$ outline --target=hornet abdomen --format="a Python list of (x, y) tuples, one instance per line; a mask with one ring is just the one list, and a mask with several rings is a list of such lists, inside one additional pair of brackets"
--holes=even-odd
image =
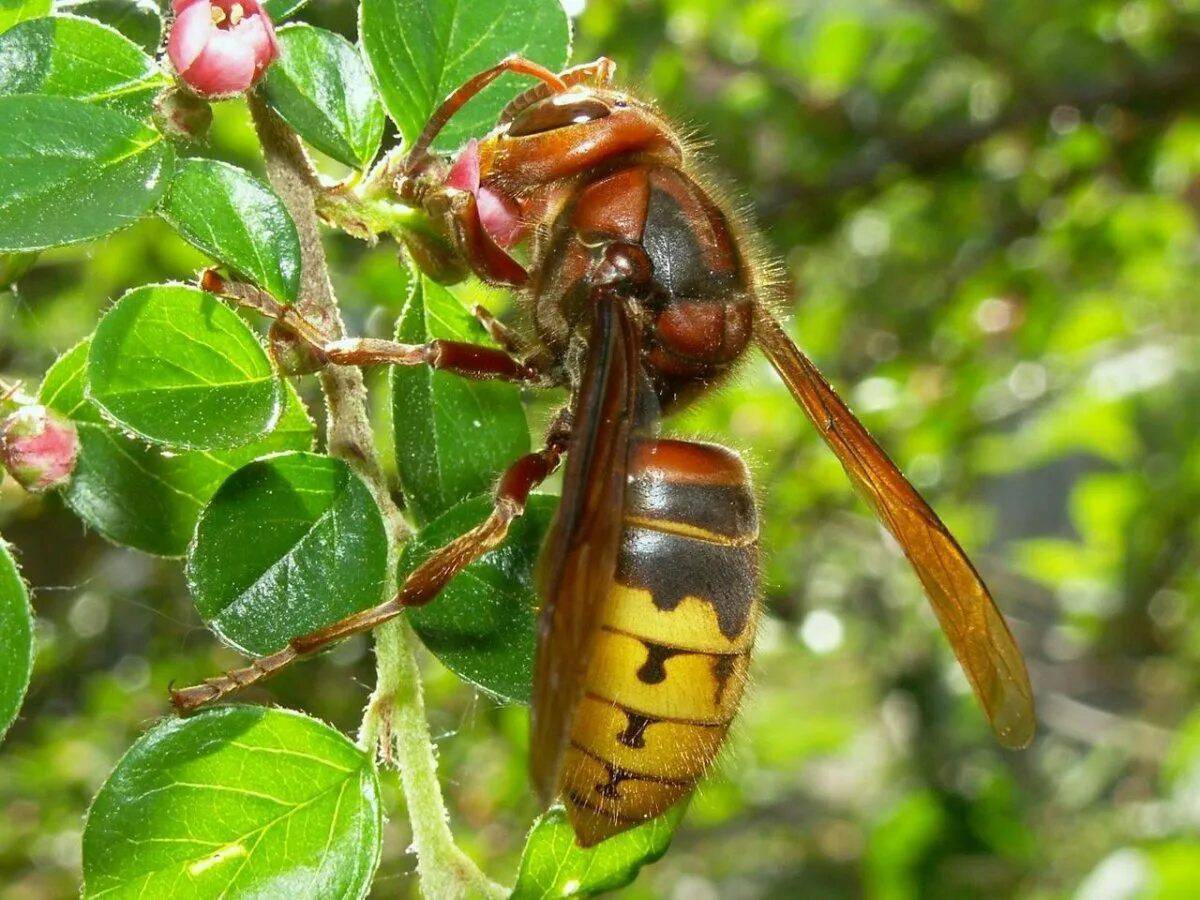
[(574, 715), (570, 746), (564, 759), (560, 791), (579, 842), (590, 845), (659, 815), (690, 793), (717, 754), (741, 699), (754, 635), (758, 608), (757, 514), (749, 473), (735, 452), (715, 445), (669, 440), (644, 440), (632, 447), (625, 500), (622, 541), (613, 585), (602, 613), (583, 698)]

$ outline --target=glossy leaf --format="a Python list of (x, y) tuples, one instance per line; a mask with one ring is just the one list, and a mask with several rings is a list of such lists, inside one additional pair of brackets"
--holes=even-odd
[(162, 38), (163, 24), (158, 5), (152, 0), (59, 0), (55, 5), (56, 12), (73, 14), (96, 20), (115, 29), (147, 52), (153, 54), (157, 52)]
[(289, 453), (262, 459), (243, 467), (225, 482), (202, 513), (188, 557), (187, 577), (196, 605), (207, 624), (228, 643), (249, 654), (265, 654), (282, 648), (291, 638), (313, 631), (381, 601), (387, 562), (387, 539), (380, 511), (363, 481), (340, 459), (309, 453)]
[(87, 19), (58, 15), (24, 22), (0, 35), (0, 96), (15, 94), (41, 94), (68, 97), (107, 107), (140, 119), (149, 119), (155, 94), (168, 82), (167, 76), (139, 47), (112, 28)]
[(157, 205), (170, 173), (174, 154), (155, 130), (121, 113), (69, 97), (16, 95), (0, 98), (0, 208), (0, 251), (34, 250), (91, 239), (133, 223)]
[[(526, 703), (530, 700), (538, 599), (534, 583), (534, 569), (557, 501), (554, 497), (534, 495), (524, 516), (514, 523), (505, 542), (452, 579), (433, 603), (409, 610), (409, 619), (426, 645), (447, 667), (466, 680), (503, 699)], [(401, 578), (426, 559), (431, 552), (483, 521), (494, 505), (490, 497), (474, 497), (458, 505), (419, 531), (405, 547), (400, 560)]]
[(352, 168), (365, 169), (378, 151), (384, 128), (383, 107), (356, 48), (339, 35), (313, 26), (298, 24), (278, 30), (280, 58), (269, 68), (261, 89), (269, 103), (300, 136), (315, 148)]
[[(510, 463), (530, 450), (529, 432), (517, 387), (497, 381), (475, 381), (421, 367), (394, 367), (392, 375), (394, 427), (398, 470), (408, 505), (418, 519), (425, 523), (467, 497), (488, 492), (497, 477)], [(398, 325), (398, 340), (414, 343), (440, 338), (492, 344), (485, 331), (452, 293), (429, 279), (422, 277), (414, 279)]]
[(273, 22), (277, 24), (291, 17), (307, 5), (308, 0), (267, 0), (262, 4), (265, 10), (271, 18)]
[(515, 900), (549, 900), (553, 898), (584, 897), (622, 887), (632, 882), (643, 866), (658, 860), (665, 852), (686, 809), (686, 802), (681, 802), (659, 818), (586, 849), (577, 846), (563, 807), (557, 805), (539, 818), (528, 836), (521, 860), (517, 883), (511, 896)]
[[(559, 0), (498, 0), (489, 4), (464, 0), (363, 0), (361, 7), (361, 41), (387, 109), (406, 141), (413, 142), (440, 101), (467, 79), (511, 54), (521, 54), (556, 71), (563, 67), (569, 55), (570, 31), (568, 20)], [(530, 79), (505, 74), (464, 107), (447, 126), (434, 146), (450, 150), (473, 136), (481, 136), (494, 126), (500, 110), (512, 97), (532, 83)]]
[(20, 22), (48, 15), (51, 9), (51, 0), (0, 0), (0, 34)]
[(0, 538), (0, 739), (16, 718), (30, 681), (34, 656), (33, 619), (27, 590), (8, 546)]
[(299, 288), (301, 260), (299, 239), (295, 225), (280, 199), (269, 187), (238, 167), (210, 159), (186, 159), (179, 161), (159, 211), (161, 216), (189, 242), (214, 259), (226, 264), (280, 299), (289, 302), (296, 301)]
[(39, 393), (40, 402), (73, 420), (79, 433), (81, 450), (72, 479), (61, 492), (67, 505), (89, 526), (111, 541), (162, 556), (183, 556), (191, 539), (201, 510), (229, 475), (258, 457), (284, 450), (311, 450), (315, 428), (294, 388), (287, 386), (284, 408), (277, 426), (264, 438), (234, 449), (165, 452), (160, 448), (132, 438), (103, 418), (98, 408), (83, 396), (89, 344), (85, 340), (66, 353), (48, 370)]
[(98, 794), (86, 819), (83, 841), (84, 897), (147, 897), (198, 898), (266, 896), (291, 898), (364, 897), (379, 859), (382, 821), (377, 777), (370, 759), (345, 736), (321, 722), (290, 711), (239, 705), (206, 711), (188, 719), (171, 718), (158, 723), (125, 754)]
[(275, 426), (282, 409), (283, 390), (257, 337), (238, 315), (210, 294), (188, 286), (167, 284), (140, 287), (124, 295), (99, 323), (89, 351), (86, 393), (104, 414), (141, 438), (173, 447), (209, 449), (236, 447), (261, 438)]

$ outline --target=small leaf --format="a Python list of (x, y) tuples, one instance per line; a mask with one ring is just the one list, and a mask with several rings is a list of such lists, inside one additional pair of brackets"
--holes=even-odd
[(631, 883), (642, 867), (659, 859), (665, 852), (686, 808), (686, 802), (681, 802), (658, 818), (587, 849), (578, 846), (562, 806), (553, 807), (536, 821), (527, 839), (522, 856), (516, 885), (511, 896), (515, 900), (550, 900), (554, 898), (581, 897), (617, 889)]
[(131, 290), (102, 318), (93, 337), (87, 367), (87, 395), (109, 417), (145, 440), (187, 449), (214, 449), (240, 446), (265, 435), (275, 426), (282, 408), (283, 389), (258, 339), (238, 315), (210, 294), (184, 285), (151, 285)]
[(104, 419), (97, 408), (83, 396), (89, 343), (85, 340), (67, 352), (48, 370), (39, 393), (40, 402), (73, 420), (79, 433), (81, 449), (72, 478), (62, 493), (67, 505), (88, 525), (112, 541), (153, 554), (178, 557), (185, 554), (201, 511), (227, 476), (254, 459), (278, 451), (312, 449), (315, 429), (295, 389), (288, 383), (284, 409), (274, 430), (262, 439), (234, 449), (165, 452), (160, 448), (132, 439)]
[(34, 657), (33, 620), (28, 593), (8, 546), (0, 538), (0, 739), (16, 717), (29, 684)]
[(315, 148), (352, 168), (365, 169), (378, 151), (384, 128), (384, 111), (364, 64), (356, 49), (341, 36), (320, 28), (298, 24), (278, 30), (280, 58), (269, 68), (261, 89), (269, 103), (298, 134)]
[[(497, 0), (488, 4), (463, 0), (431, 0), (419, 3), (408, 0), (363, 0), (361, 7), (361, 41), (387, 109), (407, 143), (414, 140), (441, 101), (466, 80), (511, 54), (521, 54), (558, 72), (569, 56), (570, 26), (560, 0)], [(508, 73), (484, 90), (455, 116), (433, 146), (449, 150), (492, 129), (503, 106), (532, 81)]]
[(51, 0), (0, 0), (0, 33), (23, 21), (37, 18), (48, 15), (51, 10)]
[(157, 205), (171, 171), (173, 152), (156, 131), (126, 115), (71, 98), (34, 95), (0, 97), (0, 210), (0, 251), (34, 250), (96, 238), (136, 221)]
[(261, 459), (242, 468), (224, 483), (201, 515), (186, 567), (189, 586), (201, 616), (216, 633), (233, 646), (249, 654), (266, 654), (282, 648), (290, 639), (328, 625), (381, 601), (387, 562), (387, 538), (379, 509), (363, 481), (340, 459), (309, 453), (289, 453)]
[[(469, 496), (488, 493), (498, 475), (511, 463), (530, 450), (529, 430), (516, 386), (498, 381), (475, 381), (425, 367), (396, 367), (392, 374), (394, 431), (400, 479), (408, 505), (418, 520), (425, 523)], [(448, 290), (424, 277), (414, 278), (398, 327), (398, 340), (414, 343), (440, 338), (493, 345), (483, 328)]]
[(232, 705), (207, 711), (187, 719), (170, 718), (157, 724), (128, 750), (95, 798), (85, 823), (83, 841), (84, 897), (148, 897), (197, 898), (269, 896), (290, 898), (365, 897), (380, 856), (382, 822), (378, 780), (370, 759), (341, 733), (318, 721), (291, 711)]
[(55, 4), (56, 11), (94, 19), (115, 29), (150, 54), (157, 53), (162, 37), (163, 24), (158, 5), (152, 0), (59, 0)]
[[(477, 561), (449, 582), (432, 603), (409, 610), (408, 617), (424, 643), (447, 667), (466, 680), (503, 699), (526, 703), (530, 702), (538, 599), (534, 583), (534, 568), (557, 501), (552, 497), (534, 494), (524, 515), (514, 522), (504, 543)], [(403, 550), (399, 568), (401, 580), (437, 549), (483, 521), (493, 508), (492, 497), (477, 497), (464, 501), (419, 531)]]
[(273, 22), (277, 24), (291, 17), (307, 5), (308, 0), (266, 0), (263, 7)]
[(281, 300), (295, 302), (299, 290), (301, 254), (297, 230), (283, 203), (271, 189), (240, 168), (218, 161), (206, 159), (180, 160), (159, 211), (161, 216), (190, 243), (213, 258), (228, 265)]
[(73, 98), (116, 110), (145, 120), (152, 112), (154, 95), (169, 81), (160, 68), (137, 46), (112, 28), (86, 19), (64, 16), (54, 16), (21, 23), (0, 36), (0, 95), (23, 94), (53, 95)]

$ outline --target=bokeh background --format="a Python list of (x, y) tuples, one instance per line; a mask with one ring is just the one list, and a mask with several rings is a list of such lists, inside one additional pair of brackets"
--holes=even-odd
[[(673, 424), (678, 431), (731, 442), (753, 460), (765, 514), (767, 605), (750, 695), (720, 769), (702, 786), (669, 853), (624, 894), (685, 900), (785, 897), (1183, 897), (1200, 895), (1200, 235), (1200, 5), (1199, 0), (632, 0), (573, 0), (577, 60), (611, 55), (626, 83), (654, 97), (705, 143), (713, 172), (750, 211), (785, 270), (800, 339), (956, 532), (990, 582), (1027, 656), (1039, 703), (1040, 736), (1026, 753), (996, 747), (904, 562), (852, 494), (839, 468), (757, 356), (736, 382)], [(0, 489), (0, 530), (16, 547), (35, 594), (40, 650), (31, 692), (0, 756), (0, 898), (76, 896), (83, 810), (121, 753), (166, 708), (165, 688), (235, 661), (202, 627), (186, 596), (178, 564), (115, 548), (87, 533), (56, 499), (32, 500), (8, 482)], [(203, 261), (159, 222), (145, 222), (99, 245), (53, 251), (0, 296), (0, 375), (32, 379), (93, 326), (101, 309), (129, 286), (189, 276)], [(428, 695), (454, 827), (463, 844), (494, 878), (510, 879), (534, 808), (524, 771), (527, 713), (480, 696), (428, 659)], [(369, 647), (360, 639), (275, 681), (269, 696), (353, 730), (372, 681)], [(348, 316), (359, 333), (388, 335), (404, 294), (394, 250), (330, 240)], [(393, 777), (388, 780), (390, 820), (376, 896), (410, 896), (415, 890), (406, 821)], [(261, 169), (243, 107), (223, 104), (206, 153)], [(349, 0), (315, 0), (300, 17), (354, 37), (354, 9)], [(374, 380), (381, 434), (387, 436), (386, 380)]]

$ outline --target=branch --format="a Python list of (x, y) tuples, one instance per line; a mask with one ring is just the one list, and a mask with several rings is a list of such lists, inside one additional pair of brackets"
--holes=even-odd
[[(420, 880), (424, 893), (430, 897), (505, 896), (507, 892), (489, 880), (455, 844), (437, 774), (435, 754), (425, 711), (420, 674), (414, 653), (418, 641), (403, 616), (376, 631), (377, 685), (366, 707), (359, 742), (399, 769), (413, 834)], [(297, 312), (331, 339), (345, 338), (345, 330), (329, 275), (315, 204), (323, 191), (298, 139), (257, 95), (248, 95), (249, 107), (264, 153), (268, 178), (287, 208), (298, 229), (302, 254), (301, 289)], [(329, 454), (343, 459), (365, 479), (391, 531), (385, 594), (395, 593), (398, 547), (411, 531), (389, 492), (379, 460), (367, 411), (367, 393), (361, 371), (356, 367), (331, 365), (322, 370), (321, 381), (327, 407), (327, 446)]]

